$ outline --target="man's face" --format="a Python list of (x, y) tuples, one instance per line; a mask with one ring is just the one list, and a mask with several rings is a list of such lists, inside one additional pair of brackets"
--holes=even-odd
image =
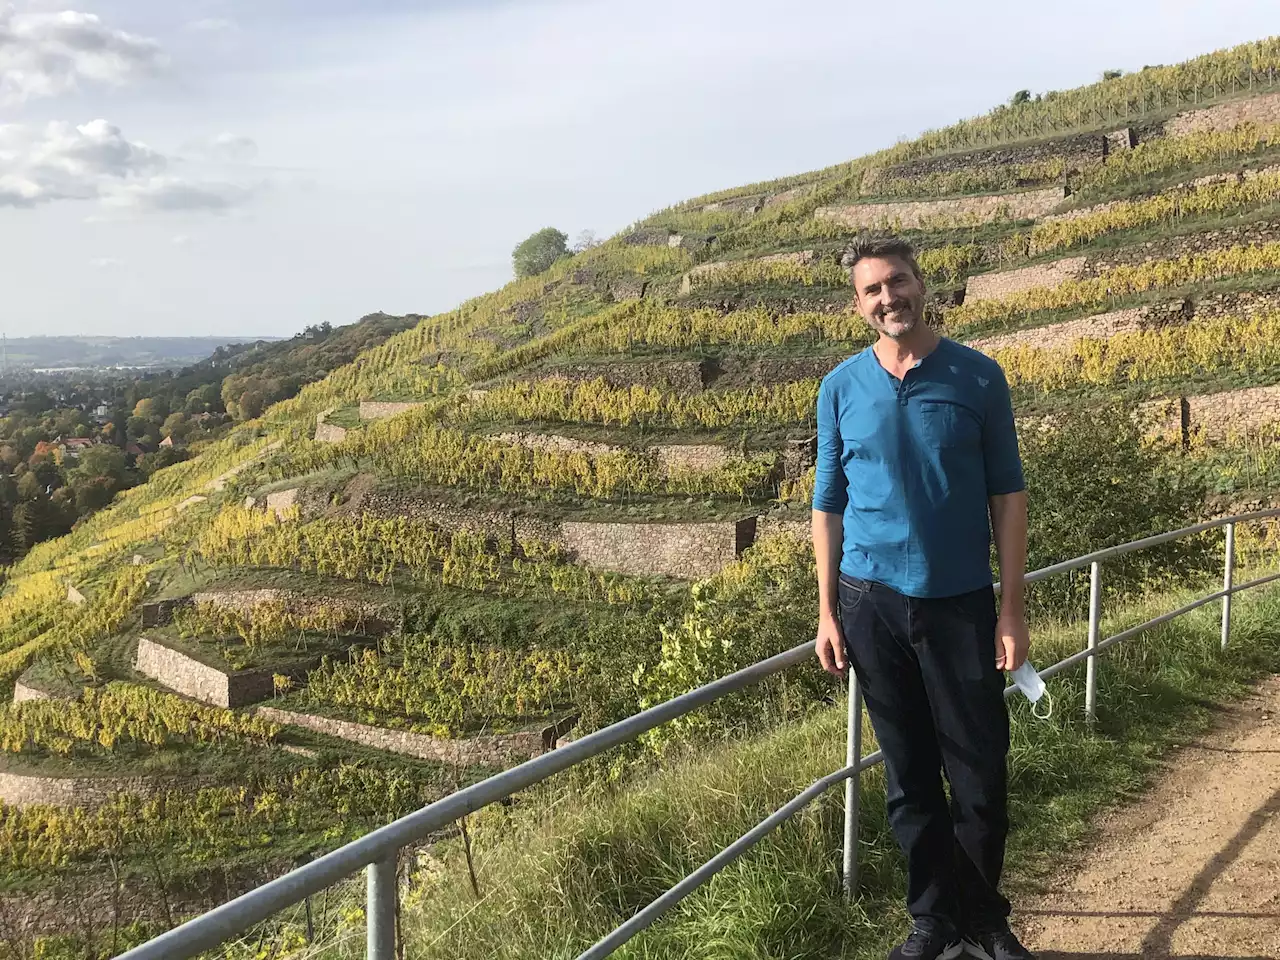
[(925, 290), (922, 281), (916, 277), (908, 263), (896, 256), (881, 258), (866, 258), (858, 261), (853, 270), (853, 281), (858, 311), (876, 331), (894, 339), (899, 339), (908, 334), (922, 321)]

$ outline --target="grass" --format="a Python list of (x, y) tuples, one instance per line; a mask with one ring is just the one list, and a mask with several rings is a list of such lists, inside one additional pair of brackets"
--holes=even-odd
[[(844, 708), (837, 704), (783, 730), (710, 748), (625, 790), (584, 801), (580, 795), (548, 790), (529, 798), (546, 804), (541, 817), (518, 817), (503, 837), (490, 840), (481, 814), (474, 842), (480, 899), (472, 895), (456, 850), (448, 850), (406, 897), (403, 921), (408, 956), (423, 958), (570, 958), (816, 779), (841, 764)], [(1049, 682), (1057, 707), (1051, 722), (1033, 721), (1021, 700), (1013, 704), (1013, 745), (1010, 758), (1012, 831), (1006, 884), (1016, 901), (1037, 891), (1065, 856), (1081, 851), (1097, 814), (1138, 797), (1169, 751), (1212, 724), (1218, 705), (1239, 698), (1262, 673), (1280, 670), (1280, 591), (1237, 597), (1231, 650), (1217, 650), (1217, 604), (1158, 628), (1106, 654), (1099, 668), (1100, 723), (1092, 730), (1082, 721), (1083, 673), (1079, 668)], [(885, 822), (882, 771), (864, 773), (860, 855), (861, 887), (857, 901), (845, 904), (839, 886), (842, 792), (830, 791), (617, 954), (623, 957), (667, 958), (879, 957), (905, 930), (902, 869)], [(1041, 666), (1081, 647), (1084, 627), (1077, 624), (1042, 624), (1035, 630), (1034, 659)], [(1136, 604), (1104, 619), (1108, 635), (1186, 601), (1186, 594), (1172, 593)], [(348, 934), (341, 933), (304, 955), (332, 960), (358, 955)]]

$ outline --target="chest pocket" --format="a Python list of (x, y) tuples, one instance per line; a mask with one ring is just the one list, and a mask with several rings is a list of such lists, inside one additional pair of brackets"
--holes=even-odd
[(932, 449), (976, 449), (980, 440), (980, 427), (975, 416), (964, 406), (950, 402), (921, 400), (918, 407), (918, 428), (921, 442)]

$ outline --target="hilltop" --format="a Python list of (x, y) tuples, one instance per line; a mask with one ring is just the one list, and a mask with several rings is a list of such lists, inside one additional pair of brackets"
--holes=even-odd
[[(838, 166), (680, 202), (593, 248), (442, 315), (420, 319), (243, 423), (16, 563), (0, 600), (0, 677), (19, 702), (0, 717), (6, 753), (0, 772), (0, 848), (10, 901), (36, 931), (92, 940), (134, 939), (472, 780), (813, 635), (812, 563), (804, 539), (812, 479), (814, 402), (820, 377), (870, 338), (851, 306), (844, 252), (862, 232), (895, 229), (913, 239), (930, 289), (930, 322), (1002, 362), (1013, 388), (1033, 502), (1033, 566), (1247, 505), (1274, 502), (1280, 479), (1273, 448), (1280, 403), (1280, 43), (1273, 39), (1010, 105)], [(815, 712), (832, 698), (824, 678), (807, 668), (590, 769), (575, 786), (590, 794), (687, 748)], [(1220, 569), (1205, 542), (1160, 550), (1108, 570), (1108, 604)], [(286, 377), (301, 355), (276, 344), (213, 356), (211, 366), (246, 380)], [(1033, 609), (1064, 618), (1079, 611), (1083, 585), (1076, 581), (1036, 590)], [(1240, 530), (1241, 564), (1274, 558), (1274, 528)], [(59, 921), (58, 896), (85, 902), (83, 930)]]

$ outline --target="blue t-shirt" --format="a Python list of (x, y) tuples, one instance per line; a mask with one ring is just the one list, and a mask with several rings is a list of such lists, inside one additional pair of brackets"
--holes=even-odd
[(884, 584), (905, 595), (917, 597), (953, 597), (991, 584), (989, 497), (1023, 490), (1024, 484), (1008, 384), (998, 363), (977, 351), (945, 338), (899, 381), (882, 367), (870, 346), (841, 364), (822, 381), (817, 404), (818, 444), (813, 509), (829, 513), (843, 513), (843, 553), (840, 570), (847, 575)]

